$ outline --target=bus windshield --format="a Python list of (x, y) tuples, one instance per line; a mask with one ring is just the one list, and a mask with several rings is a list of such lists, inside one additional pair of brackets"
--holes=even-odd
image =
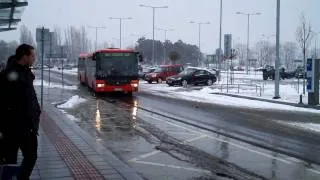
[(138, 71), (139, 73), (138, 66), (138, 61), (137, 57), (135, 53), (100, 53), (100, 56), (98, 66), (97, 65), (98, 71), (98, 75), (103, 76), (138, 76)]

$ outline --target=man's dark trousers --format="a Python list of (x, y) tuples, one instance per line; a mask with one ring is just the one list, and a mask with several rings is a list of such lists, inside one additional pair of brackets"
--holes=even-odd
[(37, 134), (34, 132), (27, 132), (29, 133), (24, 133), (24, 136), (17, 136), (15, 135), (10, 137), (6, 143), (7, 143), (6, 154), (6, 164), (17, 164), (17, 158), (18, 150), (20, 149), (22, 153), (23, 158), (22, 163), (20, 168), (20, 172), (18, 176), (18, 180), (29, 180), (29, 178), (32, 172), (36, 162), (37, 158), (37, 151), (38, 145)]

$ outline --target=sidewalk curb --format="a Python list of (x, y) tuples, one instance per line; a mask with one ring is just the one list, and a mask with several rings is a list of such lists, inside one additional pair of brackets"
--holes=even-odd
[(239, 98), (251, 100), (253, 100), (265, 102), (274, 103), (279, 104), (292, 106), (297, 107), (311, 109), (320, 110), (320, 106), (312, 106), (304, 104), (293, 103), (287, 102), (283, 102), (269, 99), (265, 99), (261, 98), (251, 97), (239, 95), (234, 94), (220, 93), (211, 93), (211, 94), (227, 96)]
[(60, 110), (56, 108), (52, 105), (47, 103), (45, 103), (45, 108), (44, 108), (46, 112), (65, 134), (69, 137), (70, 131), (71, 129), (73, 136), (74, 134), (79, 135), (79, 137), (101, 156), (101, 158), (117, 171), (124, 179), (131, 180), (143, 180), (143, 178), (137, 174), (137, 172), (132, 168), (126, 164), (124, 163), (109, 150), (100, 143), (95, 140), (90, 134), (86, 132), (80, 127), (75, 123), (68, 119), (67, 118)]

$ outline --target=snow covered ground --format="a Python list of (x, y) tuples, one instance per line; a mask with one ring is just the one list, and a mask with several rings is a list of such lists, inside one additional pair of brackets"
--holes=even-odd
[[(235, 72), (234, 76), (233, 85), (229, 85), (231, 84), (230, 73), (228, 76), (229, 78), (227, 79), (227, 72), (221, 74), (221, 82), (218, 82), (212, 86), (215, 89), (219, 90), (219, 92), (233, 94), (238, 94), (243, 96), (254, 97), (259, 97), (265, 99), (272, 99), (274, 96), (274, 87), (275, 89), (274, 81), (271, 80), (263, 81), (261, 72), (252, 72), (248, 75), (244, 72)], [(302, 94), (303, 87), (303, 83), (301, 79), (299, 81), (295, 78), (293, 79), (280, 80), (280, 95), (281, 99), (278, 99), (278, 101), (298, 103), (300, 99), (300, 94)], [(303, 103), (307, 103), (307, 95), (303, 95)]]
[[(78, 68), (73, 68), (70, 70), (64, 69), (63, 72), (65, 74), (73, 75), (77, 75), (78, 71)], [(62, 70), (60, 70), (56, 67), (52, 68), (49, 70), (56, 72), (62, 73)]]
[(240, 107), (244, 107), (256, 109), (268, 109), (301, 112), (320, 113), (320, 111), (318, 110), (302, 108), (279, 104), (259, 101), (232, 97), (221, 95), (211, 93), (216, 93), (221, 90), (210, 87), (199, 87), (199, 90), (195, 90), (187, 88), (179, 87), (170, 87), (165, 84), (150, 84), (142, 82), (140, 84), (140, 89), (143, 91), (151, 92), (158, 95), (188, 100), (198, 102), (203, 102), (228, 106)]

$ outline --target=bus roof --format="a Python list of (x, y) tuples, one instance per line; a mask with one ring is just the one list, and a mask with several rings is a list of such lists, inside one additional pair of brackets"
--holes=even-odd
[(95, 51), (95, 52), (106, 53), (128, 53), (135, 52), (135, 50), (133, 49), (125, 49), (111, 48), (107, 48), (109, 49), (104, 49)]

